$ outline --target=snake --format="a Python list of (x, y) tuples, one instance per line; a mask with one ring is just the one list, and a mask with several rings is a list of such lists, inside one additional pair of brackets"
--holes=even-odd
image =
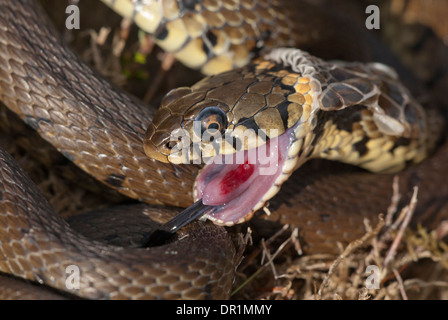
[(392, 71), (382, 64), (328, 63), (296, 49), (275, 49), (261, 62), (205, 79), (190, 88), (179, 88), (167, 95), (146, 134), (145, 141), (145, 150), (148, 155), (156, 154), (161, 161), (165, 160), (174, 163), (193, 163), (200, 157), (208, 158), (207, 164), (197, 177), (195, 185), (195, 199), (202, 199), (203, 204), (214, 206), (213, 212), (206, 217), (218, 224), (229, 226), (246, 221), (279, 191), (281, 185), (306, 161), (313, 158), (336, 160), (356, 165), (374, 172), (395, 172), (404, 168), (407, 163), (418, 163), (426, 156), (439, 137), (428, 127), (437, 127), (437, 121), (431, 121), (431, 113), (425, 113), (421, 106), (410, 99), (410, 93), (400, 84)]
[[(139, 207), (139, 211), (155, 210), (164, 222), (175, 214), (168, 207), (187, 207), (200, 197), (219, 208), (207, 217), (215, 223), (198, 221), (189, 226), (177, 240), (159, 247), (145, 248), (125, 248), (90, 239), (74, 230), (56, 214), (27, 176), (4, 150), (0, 150), (2, 190), (0, 204), (0, 273), (31, 281), (39, 289), (44, 286), (67, 292), (66, 267), (76, 265), (81, 272), (79, 289), (69, 290), (70, 294), (84, 298), (135, 299), (163, 298), (170, 299), (228, 298), (238, 258), (235, 244), (224, 227), (247, 220), (270, 199), (274, 211), (270, 219), (296, 219), (305, 226), (304, 243), (311, 252), (335, 252), (334, 241), (354, 240), (362, 231), (359, 226), (365, 216), (375, 216), (389, 199), (392, 174), (376, 175), (348, 170), (342, 175), (324, 166), (315, 171), (307, 160), (317, 157), (343, 161), (375, 171), (394, 172), (411, 163), (400, 175), (400, 183), (404, 191), (417, 182), (424, 191), (417, 211), (419, 216), (438, 216), (446, 210), (447, 186), (445, 180), (447, 146), (441, 146), (426, 160), (436, 144), (441, 125), (432, 112), (421, 107), (399, 81), (393, 70), (381, 64), (327, 62), (296, 49), (272, 50), (258, 60), (248, 63), (258, 52), (277, 46), (296, 46), (298, 41), (289, 30), (295, 26), (291, 11), (280, 1), (132, 1), (105, 1), (124, 16), (131, 18), (142, 28), (152, 34), (161, 47), (174, 53), (178, 59), (210, 76), (190, 88), (178, 88), (168, 94), (157, 112), (103, 79), (67, 47), (35, 1), (5, 1), (0, 2), (0, 100), (67, 158), (101, 182), (129, 197), (152, 205)], [(221, 172), (222, 167), (178, 164), (195, 159), (194, 146), (169, 141), (174, 128), (195, 136), (193, 121), (198, 120), (201, 135), (211, 127), (212, 134), (228, 131), (232, 141), (220, 140), (201, 145), (201, 151), (208, 149), (211, 160), (248, 154), (254, 141), (268, 149), (275, 140), (286, 156), (268, 182), (251, 182), (254, 164), (239, 164)], [(214, 188), (204, 186), (221, 175), (232, 179), (226, 186), (231, 190), (222, 197), (204, 194)], [(228, 197), (250, 191), (248, 184), (262, 186), (239, 211)], [(281, 186), (292, 194), (273, 197)], [(236, 143), (239, 134), (248, 133), (247, 142)], [(253, 135), (251, 129), (263, 129), (264, 137)], [(250, 104), (258, 99), (263, 99), (263, 107)], [(143, 16), (153, 18), (145, 28)], [(342, 188), (345, 196), (334, 200)], [(368, 197), (370, 201), (352, 201)]]

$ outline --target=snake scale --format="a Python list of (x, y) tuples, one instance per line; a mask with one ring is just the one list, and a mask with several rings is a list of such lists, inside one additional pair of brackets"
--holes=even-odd
[[(61, 40), (35, 2), (2, 0), (0, 6), (0, 99), (29, 125), (79, 167), (111, 187), (130, 197), (155, 205), (184, 207), (192, 204), (194, 181), (198, 173), (198, 166), (178, 166), (148, 158), (145, 154), (143, 144), (146, 131), (156, 113), (104, 80), (82, 62)], [(57, 216), (11, 157), (2, 150), (0, 154), (2, 183), (0, 207), (0, 271), (65, 291), (66, 267), (73, 264), (79, 266), (81, 273), (80, 289), (70, 293), (87, 298), (136, 299), (159, 298), (225, 298), (229, 296), (236, 260), (235, 247), (225, 229), (208, 223), (197, 222), (187, 228), (184, 237), (167, 245), (149, 249), (115, 247), (87, 239), (71, 229), (69, 225)], [(341, 167), (339, 171), (325, 164), (316, 169), (316, 163), (309, 163), (296, 172), (283, 186), (285, 193), (272, 199), (270, 219), (302, 226), (305, 247), (308, 252), (335, 252), (334, 241), (350, 241), (363, 234), (360, 225), (365, 217), (375, 218), (377, 214), (387, 208), (391, 193), (392, 175), (377, 176)], [(431, 222), (447, 213), (448, 187), (444, 180), (448, 147), (443, 144), (429, 160), (400, 172), (401, 191), (406, 194), (417, 184), (421, 190), (416, 214)], [(231, 45), (244, 57), (260, 43), (252, 41), (252, 46), (247, 50), (237, 44)], [(268, 27), (261, 23), (263, 44), (269, 46), (270, 33)], [(154, 207), (166, 220), (174, 214), (165, 207)], [(172, 33), (169, 28), (159, 29), (156, 38), (165, 39)], [(209, 74), (210, 65), (204, 60), (194, 65)], [(278, 35), (273, 35), (281, 40), (280, 45), (292, 45), (293, 39)], [(207, 40), (218, 45), (219, 32), (213, 36), (208, 34)], [(243, 58), (235, 67), (247, 63)], [(209, 50), (214, 63), (215, 51)], [(201, 39), (200, 48), (208, 44)], [(235, 1), (223, 1), (230, 6)], [(181, 1), (182, 5), (196, 2)], [(253, 1), (243, 1), (249, 6)]]

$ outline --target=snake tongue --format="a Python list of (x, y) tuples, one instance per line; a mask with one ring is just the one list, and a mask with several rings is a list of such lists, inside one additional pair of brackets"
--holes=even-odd
[(197, 200), (194, 204), (187, 208), (167, 222), (153, 232), (146, 235), (143, 241), (142, 247), (147, 247), (158, 246), (163, 244), (172, 236), (179, 230), (188, 224), (192, 222), (206, 213), (214, 210), (214, 207), (205, 205), (202, 202), (202, 200)]
[(288, 129), (285, 133), (274, 139), (269, 140), (263, 145), (251, 150), (244, 150), (228, 155), (219, 155), (213, 158), (203, 169), (196, 180), (195, 190), (197, 199), (202, 199), (203, 205), (216, 206), (212, 213), (206, 214), (207, 218), (220, 225), (231, 225), (244, 222), (250, 218), (254, 212), (262, 207), (266, 201), (273, 197), (278, 190), (276, 181), (282, 173), (288, 147), (290, 146), (292, 129)]

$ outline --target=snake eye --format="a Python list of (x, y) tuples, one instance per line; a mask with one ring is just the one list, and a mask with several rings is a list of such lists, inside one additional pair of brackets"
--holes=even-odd
[(201, 134), (207, 134), (211, 136), (214, 136), (218, 134), (223, 133), (227, 125), (227, 119), (226, 115), (223, 110), (217, 107), (208, 107), (203, 109), (196, 118), (197, 121), (200, 121), (201, 125)]

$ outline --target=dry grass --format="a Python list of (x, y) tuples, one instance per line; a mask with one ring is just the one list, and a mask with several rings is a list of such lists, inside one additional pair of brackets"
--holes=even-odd
[[(416, 188), (410, 203), (398, 212), (397, 204), (399, 200), (398, 180), (394, 180), (394, 195), (386, 217), (380, 216), (379, 223), (373, 227), (366, 219), (365, 224), (365, 235), (344, 247), (340, 246), (341, 255), (337, 256), (320, 254), (301, 256), (296, 229), (292, 230), (286, 225), (270, 239), (261, 242), (239, 269), (239, 279), (241, 284), (234, 291), (235, 297), (254, 299), (304, 299), (329, 300), (349, 299), (353, 300), (408, 299), (444, 299), (448, 297), (448, 245), (441, 240), (446, 234), (446, 230), (434, 230), (429, 232), (420, 226), (417, 231), (410, 230), (408, 226), (414, 212), (418, 192)], [(372, 272), (366, 272), (368, 266), (378, 266), (378, 280), (380, 285), (378, 289), (367, 289), (367, 284), (372, 282)], [(280, 234), (289, 232), (290, 236), (278, 247), (268, 249), (268, 244), (273, 242)], [(286, 254), (290, 256), (277, 264), (276, 258), (290, 247), (294, 248)], [(247, 271), (251, 265), (255, 271), (248, 275)], [(292, 251), (296, 252), (294, 257)]]

